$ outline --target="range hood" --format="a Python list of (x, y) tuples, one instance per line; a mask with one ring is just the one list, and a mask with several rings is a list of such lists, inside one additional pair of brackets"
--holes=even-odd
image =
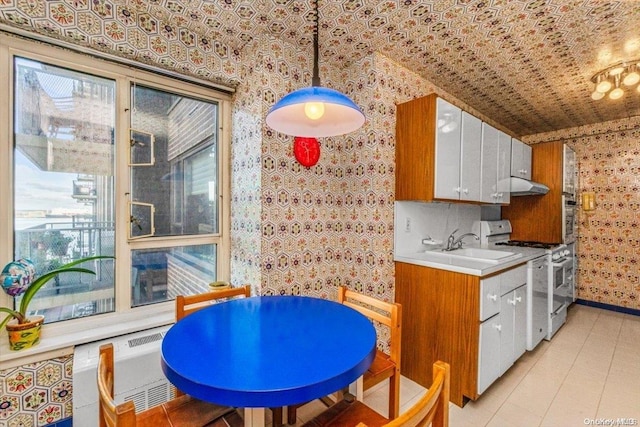
[(511, 177), (510, 185), (511, 185), (510, 195), (513, 196), (538, 195), (543, 195), (547, 193), (549, 189), (546, 185), (532, 181), (526, 180), (522, 178), (516, 177)]

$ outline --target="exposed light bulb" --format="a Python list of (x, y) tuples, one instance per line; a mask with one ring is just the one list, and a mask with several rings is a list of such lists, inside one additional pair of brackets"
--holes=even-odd
[(312, 120), (318, 120), (324, 115), (325, 109), (324, 103), (320, 102), (307, 102), (304, 106), (304, 110), (306, 117)]
[(607, 92), (611, 89), (612, 85), (612, 83), (608, 80), (603, 80), (599, 82), (596, 87), (596, 91), (603, 93), (603, 94)]
[(614, 68), (609, 71), (609, 75), (614, 76), (621, 74), (623, 71), (624, 73), (625, 67), (623, 66), (619, 66)]
[(623, 84), (627, 86), (632, 86), (639, 82), (640, 80), (640, 75), (637, 71), (633, 71), (626, 75), (623, 80)]
[(603, 98), (605, 94), (596, 90), (593, 93), (592, 91), (591, 98), (594, 100), (599, 100)]
[(624, 92), (621, 88), (617, 87), (615, 89), (610, 92), (609, 97), (610, 99), (615, 100), (620, 98), (623, 96)]

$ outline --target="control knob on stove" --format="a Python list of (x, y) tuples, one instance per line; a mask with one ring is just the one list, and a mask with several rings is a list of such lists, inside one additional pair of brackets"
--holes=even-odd
[(561, 257), (560, 253), (553, 253), (552, 256), (552, 260), (557, 260)]
[(562, 251), (562, 255), (565, 256), (566, 256), (570, 255), (570, 251), (567, 249), (566, 249)]

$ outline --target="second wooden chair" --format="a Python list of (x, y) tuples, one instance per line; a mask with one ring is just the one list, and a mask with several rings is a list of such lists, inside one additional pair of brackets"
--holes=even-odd
[(348, 395), (343, 399), (302, 426), (305, 427), (410, 427), (419, 426), (448, 427), (450, 390), (450, 368), (448, 364), (442, 361), (438, 361), (433, 364), (433, 381), (426, 394), (404, 413), (395, 419), (389, 420), (363, 403), (356, 400), (352, 395)]
[[(385, 380), (389, 379), (389, 418), (396, 418), (399, 412), (401, 337), (401, 305), (397, 303), (387, 302), (349, 290), (344, 286), (339, 286), (338, 291), (338, 302), (353, 308), (375, 322), (379, 323), (389, 330), (389, 355), (377, 349), (374, 361), (364, 376), (364, 391)], [(288, 406), (288, 423), (293, 425), (296, 421), (296, 411), (301, 405)]]

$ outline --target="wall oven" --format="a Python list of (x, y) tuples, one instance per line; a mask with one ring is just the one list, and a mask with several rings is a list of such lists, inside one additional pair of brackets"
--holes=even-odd
[(567, 308), (573, 301), (573, 294), (574, 290), (573, 279), (573, 270), (574, 262), (572, 254), (567, 246), (561, 245), (553, 250), (548, 256), (550, 259), (550, 268), (549, 270), (550, 278), (548, 283), (549, 287), (549, 318), (548, 331), (546, 339), (549, 341), (566, 320)]

